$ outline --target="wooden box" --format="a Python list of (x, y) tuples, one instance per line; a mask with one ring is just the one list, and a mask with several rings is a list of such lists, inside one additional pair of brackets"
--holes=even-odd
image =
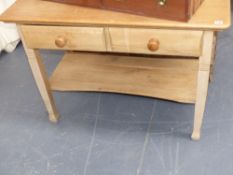
[(111, 10), (131, 13), (134, 14), (142, 15), (146, 16), (163, 18), (168, 19), (183, 21), (188, 21), (192, 15), (193, 15), (200, 5), (204, 0), (49, 0), (47, 1), (52, 1), (70, 4), (72, 4), (84, 6)]

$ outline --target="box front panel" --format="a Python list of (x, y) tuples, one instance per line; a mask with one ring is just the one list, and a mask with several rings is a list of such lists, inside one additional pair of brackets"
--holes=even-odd
[(189, 0), (137, 0), (48, 0), (51, 1), (60, 2), (64, 3), (80, 5), (85, 6), (98, 8), (111, 10), (118, 11), (147, 16), (156, 17), (179, 20), (184, 21), (188, 19), (189, 15)]
[(103, 0), (103, 4), (107, 9), (111, 9), (120, 11), (124, 11), (141, 15), (150, 16), (160, 17), (165, 18), (182, 20), (186, 20), (188, 15), (187, 8), (188, 10), (188, 5), (187, 0), (165, 0), (164, 3), (161, 3), (161, 0), (143, 0), (145, 1), (137, 0)]

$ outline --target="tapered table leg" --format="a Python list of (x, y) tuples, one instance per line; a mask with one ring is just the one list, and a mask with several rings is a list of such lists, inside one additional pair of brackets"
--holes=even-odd
[(207, 96), (209, 80), (211, 60), (213, 52), (214, 42), (214, 34), (213, 32), (207, 31), (208, 32), (204, 32), (203, 40), (203, 44), (202, 55), (199, 59), (199, 67), (197, 84), (196, 101), (195, 106), (194, 125), (193, 129), (192, 138), (194, 140), (198, 140), (200, 139), (202, 123), (203, 121), (203, 117), (205, 109), (206, 100)]
[(29, 63), (35, 80), (38, 88), (43, 99), (45, 105), (47, 109), (49, 116), (49, 120), (52, 122), (57, 122), (59, 117), (58, 113), (56, 109), (54, 101), (50, 87), (47, 74), (46, 73), (44, 65), (43, 65), (39, 51), (35, 49), (31, 49), (27, 47), (26, 43), (24, 41), (22, 33), (21, 36), (25, 51), (28, 58)]

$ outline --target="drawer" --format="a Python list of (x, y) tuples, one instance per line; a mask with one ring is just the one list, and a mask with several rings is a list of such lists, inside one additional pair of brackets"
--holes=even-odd
[(51, 1), (72, 4), (80, 5), (90, 7), (119, 11), (131, 13), (141, 15), (147, 16), (158, 17), (169, 19), (173, 19), (177, 20), (186, 21), (192, 16), (199, 6), (203, 0), (142, 0), (89, 0), (48, 0)]
[(23, 35), (24, 36), (27, 47), (31, 48), (50, 49), (68, 50), (89, 51), (106, 51), (105, 38), (104, 33), (104, 29), (99, 27), (72, 27), (52, 26), (35, 26), (25, 25), (20, 27)]
[(176, 30), (154, 29), (144, 29), (122, 28), (109, 28), (110, 42), (112, 52), (135, 53), (149, 54), (168, 55), (191, 56), (200, 56), (201, 52), (201, 48), (203, 32), (201, 31)]
[(134, 0), (129, 0), (125, 1), (119, 0), (102, 0), (104, 5), (106, 9), (118, 10), (127, 12), (132, 13), (132, 12), (136, 14), (148, 16), (158, 17), (170, 19), (182, 20), (187, 20), (188, 16), (187, 13), (188, 5), (187, 0), (172, 0), (166, 1), (165, 5), (160, 5), (159, 0), (143, 0), (143, 2), (138, 2)]

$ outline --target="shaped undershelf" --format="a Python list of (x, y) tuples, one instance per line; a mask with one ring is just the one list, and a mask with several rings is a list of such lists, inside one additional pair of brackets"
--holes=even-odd
[(160, 98), (185, 103), (195, 103), (197, 81), (198, 59), (184, 58), (163, 58), (131, 56), (125, 56), (105, 54), (96, 54), (72, 52), (68, 52), (57, 66), (50, 80), (51, 89), (58, 91), (85, 91), (108, 92), (112, 92)]

